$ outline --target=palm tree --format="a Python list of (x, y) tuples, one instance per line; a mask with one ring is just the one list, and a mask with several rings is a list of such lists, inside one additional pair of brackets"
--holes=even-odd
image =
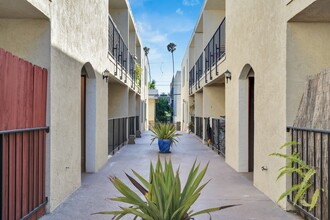
[(167, 46), (168, 51), (172, 53), (172, 57), (173, 71), (173, 79), (174, 77), (174, 54), (173, 53), (176, 49), (176, 45), (173, 43), (169, 43)]
[(151, 81), (151, 72), (149, 60), (148, 56), (150, 49), (151, 48), (145, 47), (143, 49), (145, 53), (145, 55), (147, 59), (149, 70), (149, 84)]
[[(174, 67), (174, 55), (173, 53), (176, 49), (176, 45), (173, 43), (169, 43), (167, 46), (168, 51), (172, 53), (172, 58), (173, 70), (173, 74), (172, 81), (174, 85), (174, 70), (175, 72)], [(173, 86), (171, 89), (171, 110), (172, 108), (171, 115), (171, 123), (173, 123), (173, 113), (174, 101)]]

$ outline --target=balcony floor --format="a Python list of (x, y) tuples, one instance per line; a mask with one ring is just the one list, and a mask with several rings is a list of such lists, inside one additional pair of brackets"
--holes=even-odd
[[(62, 220), (71, 219), (111, 219), (111, 216), (93, 215), (89, 214), (100, 211), (106, 211), (118, 209), (119, 204), (106, 199), (120, 195), (113, 186), (108, 179), (109, 176), (116, 176), (128, 184), (128, 181), (123, 171), (131, 173), (130, 169), (132, 168), (137, 171), (145, 177), (148, 177), (150, 160), (156, 162), (158, 155), (162, 158), (171, 159), (176, 168), (180, 165), (181, 174), (184, 181), (195, 158), (203, 166), (210, 160), (210, 164), (204, 180), (212, 179), (210, 183), (204, 189), (194, 208), (195, 211), (205, 208), (231, 204), (243, 204), (240, 206), (228, 209), (211, 214), (213, 219), (236, 220), (285, 220), (302, 219), (294, 214), (285, 212), (252, 185), (251, 175), (237, 173), (225, 163), (224, 158), (220, 156), (202, 144), (199, 139), (192, 135), (184, 134), (180, 139), (180, 143), (173, 147), (171, 154), (158, 154), (158, 148), (156, 144), (150, 145), (150, 132), (144, 132), (141, 139), (136, 139), (136, 145), (127, 145), (114, 155), (102, 169), (97, 173), (83, 175), (82, 184), (81, 188), (74, 193), (52, 213), (43, 217), (42, 220), (53, 220), (58, 219)], [(210, 220), (208, 215), (196, 217), (195, 220)], [(133, 219), (133, 217), (128, 217), (124, 219)]]

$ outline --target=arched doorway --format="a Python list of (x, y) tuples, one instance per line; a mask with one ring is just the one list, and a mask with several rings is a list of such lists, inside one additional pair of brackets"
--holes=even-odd
[(254, 118), (255, 88), (255, 77), (254, 79), (255, 74), (253, 68), (247, 63), (242, 70), (240, 75), (239, 82), (239, 162), (239, 171), (244, 172), (253, 172), (254, 168)]
[(96, 150), (96, 128), (96, 78), (94, 70), (91, 64), (88, 62), (84, 64), (81, 70), (81, 172), (95, 172), (96, 170), (95, 164)]

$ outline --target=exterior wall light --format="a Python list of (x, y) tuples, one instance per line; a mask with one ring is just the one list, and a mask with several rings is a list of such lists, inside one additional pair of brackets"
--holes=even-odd
[(106, 82), (108, 82), (108, 79), (110, 75), (110, 73), (107, 69), (102, 73), (103, 79), (106, 79)]
[(228, 70), (226, 70), (224, 74), (225, 74), (225, 78), (226, 78), (228, 84), (228, 79), (231, 80), (231, 72)]

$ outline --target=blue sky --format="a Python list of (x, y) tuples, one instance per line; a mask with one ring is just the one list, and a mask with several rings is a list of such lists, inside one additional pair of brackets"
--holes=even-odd
[(173, 76), (171, 54), (167, 49), (167, 45), (171, 42), (177, 44), (175, 53), (174, 51), (175, 72), (181, 69), (181, 62), (189, 41), (203, 3), (203, 0), (129, 0), (133, 15), (143, 46), (150, 47), (149, 58), (151, 69), (151, 75), (152, 79), (156, 80), (156, 87), (160, 93), (164, 92), (168, 93), (170, 90), (170, 82)]

